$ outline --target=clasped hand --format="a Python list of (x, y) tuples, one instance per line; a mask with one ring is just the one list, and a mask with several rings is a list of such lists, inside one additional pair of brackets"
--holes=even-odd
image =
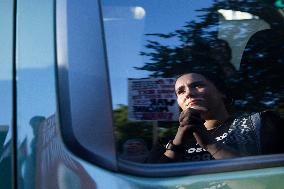
[(174, 140), (173, 143), (176, 145), (185, 145), (188, 141), (194, 137), (196, 141), (202, 148), (207, 149), (207, 145), (210, 144), (214, 143), (214, 138), (212, 138), (204, 125), (204, 121), (201, 117), (199, 111), (192, 108), (189, 108), (180, 113), (179, 122), (180, 124)]

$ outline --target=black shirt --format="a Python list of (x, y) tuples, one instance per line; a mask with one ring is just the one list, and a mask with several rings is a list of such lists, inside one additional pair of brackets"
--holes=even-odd
[[(284, 136), (283, 120), (276, 114), (270, 111), (264, 111), (266, 112), (256, 113), (240, 116), (228, 120), (223, 124), (213, 129), (208, 131), (212, 136), (217, 143), (222, 143), (227, 145), (234, 149), (243, 154), (250, 155), (270, 154), (275, 153), (284, 153), (284, 144), (283, 140), (281, 140)], [(182, 159), (177, 160), (171, 159), (164, 155), (165, 151), (165, 144), (159, 142), (151, 151), (147, 161), (149, 163), (162, 163), (182, 161), (182, 162), (191, 161), (196, 161), (211, 160), (215, 158), (207, 151), (199, 146), (193, 136), (185, 146), (185, 149), (182, 155)]]

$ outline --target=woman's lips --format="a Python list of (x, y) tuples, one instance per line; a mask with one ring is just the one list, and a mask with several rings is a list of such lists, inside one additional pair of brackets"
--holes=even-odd
[(191, 100), (185, 105), (188, 107), (189, 107), (200, 104), (200, 102), (201, 104), (203, 100), (197, 99), (199, 100)]

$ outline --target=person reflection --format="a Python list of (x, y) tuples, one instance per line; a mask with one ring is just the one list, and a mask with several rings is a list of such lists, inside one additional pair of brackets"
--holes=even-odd
[(22, 182), (25, 184), (24, 188), (31, 188), (35, 187), (35, 185), (36, 179), (35, 181), (36, 175), (35, 176), (36, 168), (36, 148), (38, 132), (40, 127), (40, 125), (47, 119), (43, 116), (38, 115), (33, 117), (32, 117), (29, 122), (33, 132), (33, 137), (30, 143), (30, 152), (26, 158), (26, 168), (24, 172), (24, 178), (25, 182)]
[(275, 113), (271, 111), (266, 111), (255, 113), (238, 115), (238, 116), (231, 115), (228, 111), (229, 93), (222, 81), (218, 76), (211, 73), (187, 73), (180, 76), (176, 79), (175, 88), (178, 103), (182, 111), (179, 118), (179, 126), (175, 136), (166, 145), (159, 142), (151, 151), (147, 161), (149, 163), (158, 163), (177, 162), (192, 161), (230, 158), (253, 155), (280, 153), (284, 152), (283, 137), (283, 120)]
[(134, 138), (136, 139), (129, 139), (124, 142), (123, 147), (123, 152), (121, 156), (119, 157), (122, 159), (137, 162), (144, 162), (147, 157), (149, 152), (146, 144), (144, 140), (139, 138)]

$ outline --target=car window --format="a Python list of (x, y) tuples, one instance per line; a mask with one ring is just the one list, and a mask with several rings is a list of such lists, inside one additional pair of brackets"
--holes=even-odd
[(13, 1), (0, 1), (0, 28), (1, 26), (0, 35), (0, 44), (1, 42), (0, 51), (0, 107), (1, 105), (0, 114), (0, 176), (0, 188), (12, 188), (12, 140), (11, 141), (12, 133), (12, 124), (13, 114), (12, 103), (13, 91), (12, 82), (13, 51)]
[(174, 90), (175, 78), (185, 72), (193, 72), (203, 70), (214, 72), (221, 77), (225, 85), (229, 86), (234, 101), (231, 101), (230, 112), (234, 115), (272, 110), (283, 116), (283, 73), (283, 55), (284, 51), (283, 40), (283, 11), (278, 1), (274, 3), (259, 1), (213, 1), (209, 0), (203, 1), (149, 1), (145, 0), (139, 1), (124, 1), (102, 0), (102, 8), (112, 95), (112, 103), (117, 151), (120, 158), (136, 162), (144, 162), (153, 146), (160, 140), (167, 141), (169, 136), (174, 136), (179, 125), (178, 121), (180, 112)]

